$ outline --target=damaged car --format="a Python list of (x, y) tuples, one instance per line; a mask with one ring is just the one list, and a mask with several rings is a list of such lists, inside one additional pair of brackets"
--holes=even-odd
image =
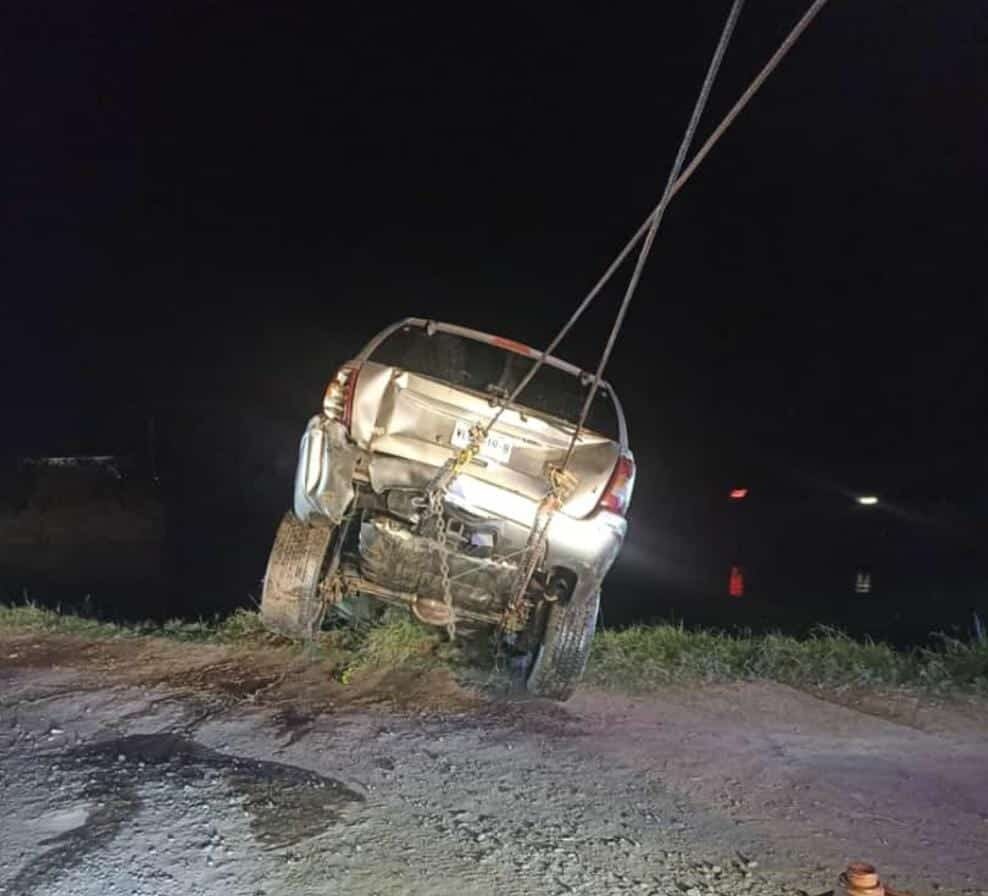
[[(301, 441), (293, 505), (279, 526), (264, 578), (260, 613), (269, 627), (293, 638), (313, 638), (328, 612), (353, 621), (371, 621), (388, 605), (403, 607), (422, 623), (442, 627), (458, 638), (493, 637), (524, 675), (527, 689), (538, 696), (567, 700), (586, 667), (598, 614), (602, 583), (622, 547), (635, 473), (622, 407), (608, 383), (600, 382), (582, 427), (578, 425), (594, 376), (566, 362), (511, 340), (446, 323), (410, 318), (388, 327), (335, 373), (326, 391), (321, 412), (310, 420)], [(512, 402), (512, 395), (527, 376), (530, 380)]]

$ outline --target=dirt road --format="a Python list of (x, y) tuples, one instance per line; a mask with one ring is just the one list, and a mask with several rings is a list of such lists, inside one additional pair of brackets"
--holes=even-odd
[(224, 648), (142, 641), (89, 643), (62, 637), (5, 634), (0, 646), (0, 893), (63, 896), (182, 894), (611, 894), (824, 893), (848, 859), (872, 859), (893, 883), (920, 893), (988, 893), (988, 712), (979, 704), (936, 706), (925, 701), (848, 698), (854, 708), (776, 685), (704, 686), (634, 700), (586, 690), (564, 706), (481, 697), (459, 689), (444, 673), (387, 675), (345, 687), (327, 679), (318, 665), (275, 652), (236, 653)]

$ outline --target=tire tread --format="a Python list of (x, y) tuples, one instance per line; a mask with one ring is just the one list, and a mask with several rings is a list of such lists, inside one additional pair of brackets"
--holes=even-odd
[(269, 558), (262, 588), (261, 619), (272, 630), (294, 639), (311, 640), (321, 623), (325, 610), (319, 585), (325, 559), (336, 527), (305, 524), (289, 512), (283, 518), (278, 528)]
[(591, 590), (581, 595), (575, 595), (567, 604), (556, 604), (550, 610), (541, 644), (531, 670), (527, 684), (528, 690), (535, 695), (561, 701), (569, 699), (585, 670), (595, 629), (600, 599), (600, 590)]

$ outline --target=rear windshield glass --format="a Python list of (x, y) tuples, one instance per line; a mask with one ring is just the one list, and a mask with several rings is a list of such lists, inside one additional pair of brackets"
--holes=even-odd
[[(410, 325), (401, 328), (387, 338), (370, 356), (371, 361), (404, 369), (487, 395), (507, 397), (536, 362), (532, 359), (482, 341), (440, 331), (429, 334), (425, 328)], [(517, 404), (573, 424), (577, 422), (589, 387), (582, 384), (577, 376), (545, 364), (520, 395)], [(588, 415), (587, 428), (616, 441), (618, 435), (617, 412), (608, 390), (601, 386)]]

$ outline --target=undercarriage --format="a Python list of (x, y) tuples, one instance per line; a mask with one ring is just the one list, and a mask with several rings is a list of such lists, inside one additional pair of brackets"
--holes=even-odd
[[(528, 558), (526, 529), (509, 521), (471, 513), (447, 500), (443, 516), (445, 535), (442, 549), (437, 538), (437, 520), (425, 513), (426, 493), (413, 489), (390, 489), (380, 496), (359, 490), (354, 509), (339, 535), (343, 539), (338, 574), (345, 594), (359, 593), (387, 603), (406, 605), (417, 619), (430, 625), (448, 626), (451, 621), (462, 631), (494, 626), (509, 634), (518, 634), (540, 602), (567, 598), (573, 578), (564, 574), (548, 575), (538, 566), (528, 583), (524, 581)], [(451, 607), (446, 603), (443, 570), (445, 558)]]

